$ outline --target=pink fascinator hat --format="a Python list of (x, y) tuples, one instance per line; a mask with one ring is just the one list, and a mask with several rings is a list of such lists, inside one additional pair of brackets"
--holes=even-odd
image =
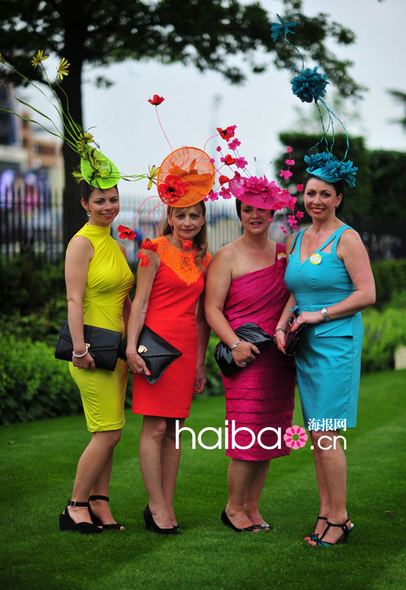
[(296, 203), (296, 198), (291, 195), (289, 191), (281, 187), (274, 181), (269, 181), (265, 175), (260, 177), (251, 176), (247, 177), (242, 177), (237, 172), (233, 179), (229, 182), (228, 186), (230, 191), (233, 196), (245, 204), (257, 208), (274, 211), (287, 208), (293, 210)]

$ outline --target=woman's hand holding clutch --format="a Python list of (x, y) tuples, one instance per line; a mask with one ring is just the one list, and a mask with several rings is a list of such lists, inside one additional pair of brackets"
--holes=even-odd
[(132, 351), (127, 348), (126, 357), (127, 355), (127, 362), (130, 372), (134, 374), (144, 374), (148, 376), (151, 374), (145, 362), (142, 358), (136, 351)]
[(260, 351), (257, 346), (248, 342), (241, 340), (236, 347), (232, 350), (232, 354), (234, 361), (236, 365), (243, 368), (256, 358), (256, 355), (260, 354)]

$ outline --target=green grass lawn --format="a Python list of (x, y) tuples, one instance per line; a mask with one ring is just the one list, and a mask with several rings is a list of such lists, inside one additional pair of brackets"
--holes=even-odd
[[(141, 515), (147, 501), (140, 476), (137, 454), (140, 420), (129, 413), (121, 442), (116, 451), (111, 490), (112, 506), (115, 516), (127, 524), (125, 533), (108, 532), (90, 537), (58, 531), (58, 515), (69, 498), (76, 462), (88, 438), (83, 417), (62, 418), (0, 428), (1, 457), (0, 486), (2, 516), (0, 521), (1, 555), (0, 584), (3, 589), (111, 590), (175, 588), (258, 589), (328, 589), (403, 590), (406, 586), (406, 566), (405, 477), (406, 449), (404, 433), (406, 421), (406, 370), (368, 375), (362, 379), (358, 428), (348, 433), (349, 511), (356, 525), (348, 544), (325, 550), (309, 548), (301, 539), (311, 531), (318, 507), (312, 456), (309, 445), (273, 462), (263, 499), (262, 513), (273, 524), (274, 530), (253, 535), (234, 533), (219, 521), (226, 498), (226, 460), (223, 451), (191, 450), (189, 435), (185, 435), (176, 504), (178, 517), (184, 529), (183, 536), (165, 537), (145, 531)], [(188, 425), (197, 431), (206, 426), (224, 426), (224, 403), (222, 397), (195, 400)], [(302, 424), (298, 402), (295, 421)]]

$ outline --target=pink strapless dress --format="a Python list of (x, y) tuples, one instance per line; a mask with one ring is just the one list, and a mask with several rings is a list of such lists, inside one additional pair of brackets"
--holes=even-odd
[[(292, 422), (296, 376), (293, 360), (279, 352), (276, 346), (272, 345), (245, 368), (230, 377), (222, 376), (226, 402), (226, 418), (228, 422), (228, 448), (226, 455), (236, 459), (254, 461), (264, 461), (289, 454), (290, 450), (283, 440), (283, 435)], [(224, 314), (233, 329), (250, 322), (256, 324), (273, 336), (276, 325), (289, 294), (284, 282), (284, 273), (286, 262), (284, 246), (278, 245), (276, 255), (277, 260), (275, 264), (233, 279), (224, 305)], [(246, 449), (232, 448), (232, 421), (234, 421), (234, 439), (238, 446), (251, 446)], [(245, 430), (237, 431), (243, 426), (251, 432)], [(271, 427), (275, 430), (262, 430)], [(258, 434), (263, 431), (258, 441)], [(276, 447), (271, 449), (265, 447)], [(255, 436), (254, 440), (251, 431)]]

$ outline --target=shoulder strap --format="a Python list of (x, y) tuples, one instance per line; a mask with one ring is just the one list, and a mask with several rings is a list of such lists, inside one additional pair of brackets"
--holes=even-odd
[(344, 231), (350, 227), (348, 225), (344, 225), (334, 231), (332, 235), (318, 248), (317, 248), (316, 252), (319, 252), (323, 250), (332, 242), (334, 242), (332, 247), (332, 251), (334, 250), (334, 246), (339, 238), (343, 232)]
[(291, 245), (290, 249), (289, 254), (292, 254), (293, 250), (294, 250), (300, 236), (300, 239), (298, 244), (298, 248), (300, 251), (300, 247), (303, 235), (303, 231), (301, 229), (295, 236)]
[(332, 248), (332, 252), (336, 252), (339, 241), (341, 237), (345, 230), (352, 229), (350, 225), (345, 224), (339, 228), (335, 234)]

